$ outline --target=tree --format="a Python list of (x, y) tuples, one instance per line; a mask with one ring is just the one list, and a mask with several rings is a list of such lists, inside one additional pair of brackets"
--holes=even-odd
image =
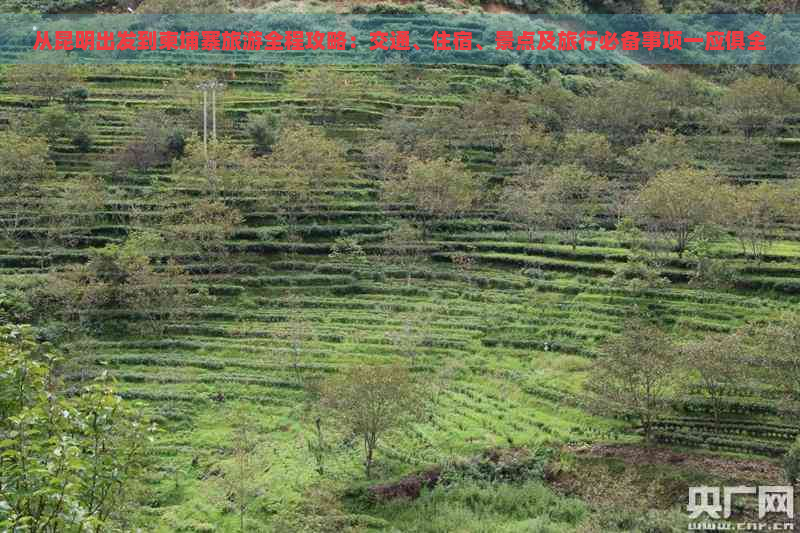
[(298, 383), (302, 383), (302, 374), (301, 361), (309, 343), (315, 339), (315, 333), (313, 324), (303, 317), (301, 302), (297, 294), (288, 293), (282, 303), (282, 308), (286, 310), (286, 321), (280, 324), (275, 333), (276, 337), (289, 343), (289, 351), (291, 358), (291, 366)]
[(32, 289), (31, 299), (40, 316), (53, 316), (66, 322), (84, 326), (91, 325), (104, 318), (104, 313), (125, 309), (145, 320), (135, 322), (158, 330), (169, 317), (181, 316), (201, 295), (192, 294), (191, 280), (183, 268), (171, 260), (158, 268), (139, 246), (147, 240), (134, 234), (122, 245), (111, 244), (99, 249), (91, 249), (88, 263), (70, 266), (50, 273), (43, 284)]
[(85, 176), (61, 182), (58, 188), (50, 193), (52, 196), (42, 208), (42, 217), (47, 233), (47, 239), (41, 239), (43, 245), (54, 242), (67, 243), (77, 229), (90, 227), (99, 219), (99, 215), (107, 200), (107, 194), (104, 180), (94, 176)]
[(675, 347), (663, 330), (643, 319), (629, 319), (624, 324), (622, 334), (608, 340), (590, 375), (587, 388), (594, 395), (594, 406), (606, 414), (631, 415), (637, 419), (647, 439), (652, 437), (653, 424), (664, 411), (669, 392), (674, 382), (678, 359)]
[[(706, 335), (703, 339), (689, 342), (681, 347), (681, 352), (686, 368), (691, 369), (690, 377), (696, 377), (695, 382), (704, 398), (709, 401), (715, 424), (719, 424), (725, 405), (726, 387), (733, 385), (740, 385), (743, 377), (744, 354), (742, 338), (739, 331), (732, 333), (715, 333)], [(691, 379), (686, 381), (691, 384)]]
[(247, 131), (253, 143), (255, 155), (266, 155), (271, 153), (273, 146), (277, 140), (280, 129), (280, 125), (278, 116), (270, 111), (262, 114), (252, 115), (248, 116)]
[(199, 199), (176, 207), (166, 213), (162, 229), (167, 241), (174, 248), (224, 258), (227, 254), (227, 242), (235, 230), (244, 220), (239, 210), (229, 207), (219, 200), (205, 199)]
[(582, 131), (568, 132), (559, 146), (559, 156), (561, 161), (578, 164), (593, 172), (602, 172), (607, 170), (616, 158), (606, 135), (599, 133)]
[(750, 138), (758, 132), (769, 133), (779, 124), (783, 117), (797, 110), (800, 106), (800, 92), (791, 84), (779, 78), (772, 78), (764, 76), (754, 76), (735, 80), (721, 100), (721, 107), (724, 119), (729, 123), (742, 131), (746, 138)]
[(77, 84), (80, 80), (75, 67), (61, 64), (21, 64), (9, 66), (4, 74), (5, 84), (12, 92), (42, 97), (51, 100), (62, 94), (64, 90)]
[(263, 452), (260, 447), (255, 419), (250, 415), (244, 405), (236, 405), (232, 410), (231, 459), (220, 464), (220, 473), (215, 479), (224, 492), (224, 500), (226, 504), (232, 503), (239, 519), (239, 532), (246, 532), (246, 515), (255, 500), (263, 490), (264, 485), (263, 480), (259, 475), (268, 472), (272, 466), (266, 464)]
[(381, 140), (368, 146), (365, 152), (365, 157), (369, 165), (375, 172), (380, 179), (392, 179), (403, 175), (407, 172), (408, 164), (410, 160), (409, 156), (402, 152), (395, 143), (385, 140)]
[(288, 83), (290, 91), (294, 94), (298, 94), (317, 103), (317, 107), (323, 109), (328, 108), (338, 114), (344, 107), (348, 98), (355, 98), (370, 91), (370, 81), (360, 73), (341, 70), (330, 66), (322, 65), (320, 66), (312, 66), (294, 73), (290, 78)]
[(757, 260), (761, 260), (772, 244), (777, 225), (788, 213), (788, 203), (791, 192), (784, 186), (777, 185), (767, 182), (757, 184), (743, 185), (734, 189), (733, 200), (734, 204), (730, 212), (731, 217), (730, 224), (742, 248), (743, 253)]
[(365, 470), (367, 478), (371, 478), (374, 452), (380, 439), (390, 431), (400, 429), (410, 422), (420, 405), (420, 392), (412, 381), (407, 369), (401, 366), (376, 366), (359, 365), (348, 369), (322, 383), (320, 390), (321, 405), (345, 428), (363, 440), (365, 459)]
[(46, 140), (40, 137), (26, 137), (10, 131), (0, 132), (0, 144), (3, 148), (0, 152), (0, 183), (5, 191), (13, 194), (27, 184), (44, 179), (53, 177), (55, 173), (55, 167), (48, 154), (48, 146)]
[(118, 529), (131, 498), (131, 486), (145, 469), (147, 451), (155, 429), (139, 410), (123, 402), (102, 378), (89, 385), (75, 389), (64, 385), (57, 370), (62, 358), (50, 345), (35, 342), (29, 326), (1, 326), (0, 331), (0, 432), (0, 528), (9, 531), (110, 531)]
[(153, 167), (167, 165), (174, 159), (183, 157), (187, 142), (185, 130), (174, 120), (160, 110), (148, 110), (139, 113), (133, 120), (132, 127), (134, 132), (133, 137), (114, 154), (117, 169), (125, 171), (131, 169), (143, 171)]
[(414, 159), (409, 163), (406, 175), (384, 180), (382, 184), (382, 200), (387, 203), (409, 202), (413, 204), (423, 229), (423, 236), (428, 237), (431, 219), (443, 219), (459, 215), (471, 208), (480, 196), (480, 185), (462, 162), (439, 159), (424, 161)]
[(534, 127), (525, 125), (518, 128), (507, 137), (503, 146), (503, 150), (498, 158), (499, 163), (503, 165), (522, 168), (524, 172), (530, 169), (526, 167), (541, 167), (549, 164), (557, 158), (559, 146), (556, 140), (540, 126)]
[(633, 210), (637, 221), (656, 231), (666, 234), (672, 241), (674, 250), (681, 258), (693, 237), (695, 230), (701, 226), (715, 224), (724, 222), (726, 211), (730, 206), (730, 187), (721, 179), (707, 171), (683, 168), (662, 171), (643, 185), (633, 199)]
[(575, 250), (581, 232), (594, 222), (602, 207), (602, 198), (608, 187), (608, 182), (605, 177), (596, 175), (577, 165), (568, 164), (553, 168), (540, 174), (536, 173), (520, 177), (510, 186), (505, 189), (503, 196), (503, 205), (511, 216), (527, 225), (530, 232), (535, 227), (545, 229), (568, 232), (571, 245)]
[(268, 184), (268, 165), (265, 158), (253, 157), (246, 146), (233, 142), (229, 139), (210, 139), (206, 145), (198, 135), (194, 134), (187, 138), (183, 157), (173, 161), (172, 170), (180, 179), (188, 183), (200, 181), (199, 186), (215, 201), (223, 202), (233, 197), (249, 192), (263, 194)]
[(763, 327), (751, 328), (755, 342), (751, 344), (750, 352), (756, 355), (759, 367), (766, 370), (765, 377), (767, 382), (775, 386), (781, 391), (789, 404), (800, 405), (800, 314), (792, 313), (787, 313), (769, 320)]
[(389, 263), (402, 267), (406, 267), (417, 262), (424, 256), (425, 252), (420, 248), (420, 244), (423, 239), (423, 235), (419, 228), (411, 223), (404, 220), (400, 220), (395, 227), (390, 230), (385, 234), (382, 252), (383, 258)]
[(689, 162), (691, 155), (690, 148), (684, 136), (676, 134), (673, 130), (666, 130), (662, 131), (650, 130), (640, 144), (628, 148), (621, 160), (633, 173), (641, 177), (651, 176), (661, 171), (676, 167), (686, 166)]
[(274, 148), (270, 161), (273, 175), (277, 178), (290, 178), (294, 176), (302, 176), (310, 185), (314, 189), (320, 189), (323, 184), (333, 179), (346, 177), (351, 170), (351, 166), (346, 158), (346, 150), (340, 142), (328, 138), (321, 128), (300, 124), (293, 124), (286, 127)]

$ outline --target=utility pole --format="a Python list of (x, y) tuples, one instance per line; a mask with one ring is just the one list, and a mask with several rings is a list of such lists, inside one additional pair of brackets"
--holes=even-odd
[(197, 88), (203, 91), (203, 130), (204, 154), (206, 159), (207, 167), (216, 171), (216, 161), (209, 160), (208, 151), (208, 93), (211, 92), (212, 114), (212, 140), (217, 141), (216, 99), (217, 90), (224, 90), (225, 84), (216, 80), (208, 80), (197, 85)]

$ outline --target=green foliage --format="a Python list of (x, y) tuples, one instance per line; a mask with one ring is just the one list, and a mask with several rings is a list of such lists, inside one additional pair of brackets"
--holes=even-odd
[(68, 394), (56, 373), (59, 356), (50, 345), (35, 342), (28, 327), (4, 326), (0, 329), (0, 437), (0, 527), (10, 530), (67, 531), (83, 529), (93, 531), (122, 531), (128, 519), (132, 483), (140, 477), (154, 429), (140, 413), (122, 402), (109, 385), (100, 381), (80, 388), (78, 395)]
[(389, 431), (399, 429), (412, 420), (421, 405), (421, 391), (416, 387), (406, 369), (401, 366), (361, 366), (354, 366), (327, 380), (320, 386), (320, 400), (322, 406), (341, 426), (363, 440), (365, 459), (364, 465), (367, 478), (371, 477), (374, 452), (380, 439)]
[(658, 327), (642, 319), (632, 319), (624, 322), (623, 333), (607, 342), (602, 356), (595, 365), (586, 386), (593, 394), (594, 407), (608, 415), (627, 416), (637, 419), (646, 438), (652, 438), (653, 424), (665, 411), (667, 397), (675, 379), (678, 360), (675, 347), (664, 332)]
[(476, 533), (489, 530), (510, 533), (521, 533), (525, 531), (538, 531), (556, 533), (574, 532), (588, 512), (587, 507), (580, 500), (558, 496), (540, 482), (532, 481), (518, 485), (508, 484), (494, 484), (474, 481), (461, 483), (448, 487), (438, 487), (423, 495), (413, 502), (399, 501), (383, 505), (378, 510), (381, 516), (385, 517), (403, 531), (418, 533)]
[(794, 86), (779, 78), (771, 78), (763, 76), (754, 76), (737, 80), (732, 84), (723, 98), (725, 113), (723, 117), (726, 122), (742, 131), (748, 139), (758, 132), (771, 133), (777, 126), (781, 116), (786, 113), (800, 108), (800, 93)]
[(275, 146), (269, 162), (270, 173), (278, 179), (285, 179), (289, 181), (291, 190), (298, 190), (310, 188), (319, 189), (329, 180), (346, 176), (351, 169), (351, 164), (347, 161), (345, 148), (342, 142), (328, 138), (322, 129), (304, 124), (295, 124), (286, 127)]
[(579, 236), (595, 222), (595, 217), (602, 210), (601, 199), (608, 185), (606, 177), (596, 175), (577, 165), (563, 165), (545, 171), (543, 175), (533, 171), (529, 174), (518, 178), (513, 184), (505, 189), (502, 201), (507, 212), (530, 227), (568, 232), (573, 250), (577, 247)]
[(101, 249), (93, 249), (86, 264), (72, 265), (62, 270), (51, 272), (45, 282), (32, 290), (31, 297), (39, 317), (53, 317), (87, 327), (104, 323), (105, 312), (122, 308), (128, 309), (142, 317), (139, 327), (159, 330), (166, 318), (180, 316), (195, 296), (191, 294), (191, 282), (182, 267), (170, 260), (164, 268), (156, 269), (147, 256), (136, 248), (136, 239), (124, 245), (108, 245)]
[(75, 67), (71, 65), (53, 64), (20, 64), (8, 67), (4, 76), (4, 85), (12, 91), (41, 97), (51, 100), (60, 95), (66, 88), (70, 88), (80, 80)]
[(652, 176), (659, 172), (670, 168), (684, 166), (689, 164), (691, 154), (688, 143), (684, 137), (671, 130), (661, 131), (649, 130), (641, 144), (629, 147), (621, 161), (638, 175), (646, 177)]
[(382, 181), (382, 200), (389, 203), (410, 202), (421, 216), (423, 226), (428, 223), (429, 218), (444, 219), (463, 213), (474, 206), (481, 193), (480, 182), (471, 174), (462, 162), (436, 159), (430, 161), (412, 160), (409, 164), (406, 176), (398, 176)]
[(265, 155), (271, 153), (273, 147), (280, 133), (280, 124), (278, 116), (270, 112), (256, 115), (248, 116), (247, 131), (254, 145), (254, 153), (257, 155)]
[(673, 242), (675, 252), (682, 257), (692, 239), (699, 234), (696, 230), (702, 226), (708, 226), (725, 221), (730, 209), (730, 187), (720, 178), (710, 172), (685, 168), (661, 171), (647, 182), (633, 199), (633, 210), (638, 221), (649, 228), (669, 235)]
[(55, 167), (48, 154), (48, 147), (45, 139), (38, 137), (26, 137), (10, 131), (0, 132), (0, 145), (3, 149), (0, 153), (0, 181), (3, 185), (4, 190), (10, 193), (14, 193), (29, 183), (52, 177), (55, 172)]
[(133, 138), (115, 152), (114, 159), (116, 170), (120, 172), (135, 170), (143, 171), (155, 166), (163, 166), (184, 155), (187, 134), (183, 128), (162, 111), (154, 110), (148, 110), (140, 113), (134, 118), (132, 126), (134, 133)]
[(792, 485), (797, 485), (800, 481), (800, 438), (795, 440), (783, 458), (783, 467), (785, 474), (786, 481)]
[(715, 258), (710, 251), (710, 238), (706, 236), (692, 238), (687, 250), (687, 255), (694, 265), (690, 280), (690, 285), (708, 289), (729, 289), (734, 287), (739, 278), (739, 274), (735, 266), (723, 259)]

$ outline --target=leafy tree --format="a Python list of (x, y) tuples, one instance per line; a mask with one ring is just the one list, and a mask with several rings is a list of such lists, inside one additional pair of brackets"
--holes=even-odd
[(480, 196), (480, 185), (462, 162), (435, 159), (430, 161), (413, 160), (409, 163), (406, 175), (384, 180), (382, 184), (382, 200), (387, 203), (409, 202), (413, 205), (419, 217), (423, 230), (423, 235), (427, 238), (431, 219), (443, 219), (459, 215), (471, 208)]
[(707, 228), (701, 228), (695, 231), (703, 235), (693, 238), (687, 249), (688, 258), (693, 262), (693, 268), (689, 282), (690, 286), (708, 289), (728, 289), (734, 287), (739, 278), (738, 270), (728, 261), (714, 256), (711, 251), (711, 242), (714, 236), (707, 236), (702, 234), (707, 233)]
[(57, 189), (50, 192), (52, 196), (43, 207), (42, 216), (48, 239), (42, 239), (43, 243), (51, 242), (69, 243), (69, 239), (77, 229), (93, 225), (99, 219), (99, 215), (107, 200), (107, 193), (104, 180), (94, 176), (84, 176), (79, 178), (60, 182)]
[(394, 228), (385, 234), (382, 253), (383, 258), (388, 262), (402, 267), (418, 262), (424, 255), (424, 251), (419, 247), (423, 239), (423, 235), (419, 228), (407, 221), (401, 219)]
[(782, 117), (800, 108), (800, 92), (791, 84), (779, 78), (772, 78), (764, 76), (754, 76), (735, 80), (720, 102), (724, 117), (727, 122), (741, 130), (744, 135), (748, 138), (761, 131), (769, 133), (778, 125)]
[[(437, 141), (441, 142), (442, 137), (448, 139), (451, 145), (465, 145), (480, 146), (496, 149), (508, 143), (508, 139), (526, 126), (528, 117), (528, 103), (520, 99), (509, 97), (501, 91), (481, 91), (470, 98), (458, 113), (448, 112), (439, 112), (438, 116), (440, 129)], [(442, 116), (442, 113), (449, 115), (449, 117)]]
[(147, 452), (154, 428), (138, 410), (122, 401), (108, 384), (100, 380), (71, 393), (55, 371), (62, 360), (51, 346), (35, 342), (29, 327), (0, 326), (0, 430), (0, 529), (11, 531), (112, 531), (125, 521), (132, 485), (145, 467)]
[(299, 124), (294, 124), (286, 127), (275, 146), (270, 161), (272, 172), (276, 177), (290, 178), (301, 175), (314, 189), (319, 189), (326, 181), (347, 176), (352, 169), (346, 158), (346, 150), (342, 144), (327, 137), (321, 128)]
[(183, 250), (210, 255), (217, 257), (224, 257), (227, 252), (227, 241), (236, 229), (244, 220), (239, 210), (229, 207), (220, 201), (211, 199), (199, 199), (180, 205), (165, 215), (165, 224), (162, 228), (165, 239), (173, 249)]
[(355, 266), (364, 265), (368, 263), (368, 258), (361, 245), (356, 237), (338, 237), (334, 242), (328, 257), (334, 264), (341, 264)]
[[(685, 366), (691, 370), (690, 376), (695, 378), (694, 382), (698, 386), (702, 396), (709, 401), (715, 424), (719, 424), (725, 405), (726, 387), (732, 385), (740, 385), (743, 377), (744, 353), (742, 340), (740, 332), (722, 334), (718, 333), (709, 334), (700, 340), (691, 341), (680, 347)], [(686, 383), (692, 383), (691, 379)]]
[(53, 177), (55, 173), (55, 167), (48, 154), (48, 146), (45, 139), (38, 137), (26, 137), (10, 131), (0, 132), (0, 144), (3, 148), (0, 152), (0, 182), (7, 193), (14, 193), (26, 184), (44, 179)]
[(637, 221), (656, 231), (660, 231), (669, 237), (678, 256), (682, 257), (693, 237), (696, 229), (702, 226), (725, 222), (726, 211), (730, 206), (730, 187), (721, 179), (707, 171), (683, 168), (662, 171), (643, 185), (633, 199), (633, 210)]
[(582, 131), (568, 132), (559, 146), (560, 161), (578, 164), (593, 172), (602, 172), (609, 169), (615, 158), (613, 150), (606, 136), (600, 133)]
[(32, 134), (36, 136), (41, 136), (47, 138), (49, 143), (53, 143), (63, 136), (69, 135), (77, 130), (81, 129), (81, 122), (78, 115), (69, 111), (64, 105), (53, 104), (39, 109), (36, 114), (33, 120), (33, 125)]
[(264, 489), (264, 483), (261, 475), (269, 471), (272, 467), (266, 463), (255, 419), (248, 411), (244, 405), (237, 404), (232, 411), (231, 459), (220, 463), (219, 475), (215, 477), (215, 481), (223, 491), (225, 505), (232, 505), (238, 516), (240, 533), (247, 531), (246, 524), (247, 513)]
[(143, 171), (149, 168), (168, 164), (174, 159), (183, 156), (186, 145), (186, 132), (177, 122), (160, 110), (148, 110), (139, 113), (133, 120), (132, 128), (134, 132), (133, 138), (115, 152), (114, 156), (117, 169), (124, 171), (131, 169)]
[(735, 188), (733, 198), (734, 205), (730, 211), (731, 218), (730, 223), (735, 234), (742, 248), (743, 253), (748, 254), (754, 259), (761, 260), (772, 244), (778, 223), (788, 214), (790, 191), (784, 186), (775, 185), (768, 182), (763, 182), (758, 184), (746, 185)]
[(262, 158), (253, 157), (245, 146), (234, 143), (228, 139), (209, 140), (206, 148), (200, 136), (192, 135), (187, 138), (183, 157), (173, 161), (172, 170), (180, 178), (188, 182), (199, 179), (206, 193), (216, 200), (225, 201), (230, 195), (225, 193), (241, 194), (248, 191), (257, 191), (261, 194), (267, 185), (267, 162)]
[(403, 428), (412, 418), (420, 405), (420, 392), (412, 381), (407, 369), (401, 366), (372, 366), (360, 365), (354, 366), (327, 380), (320, 387), (320, 403), (342, 427), (363, 439), (365, 458), (365, 470), (367, 478), (371, 478), (374, 452), (380, 439), (386, 436), (389, 431)]
[(280, 122), (278, 116), (270, 112), (254, 115), (248, 116), (247, 130), (248, 134), (253, 142), (255, 155), (265, 155), (271, 153), (273, 146), (277, 140), (280, 129)]
[(390, 141), (381, 140), (369, 145), (365, 151), (365, 157), (369, 165), (381, 179), (392, 179), (398, 176), (402, 176), (407, 172), (408, 164), (411, 158), (400, 150), (397, 145)]
[(453, 153), (464, 139), (457, 139), (453, 132), (459, 131), (464, 128), (464, 121), (461, 115), (450, 110), (442, 110), (436, 109), (419, 118), (411, 118), (397, 111), (387, 113), (381, 124), (380, 140), (387, 141), (394, 144), (403, 154), (423, 160), (442, 158), (446, 158)]
[(125, 309), (146, 319), (135, 323), (157, 329), (163, 326), (165, 320), (181, 315), (198, 296), (192, 294), (190, 278), (178, 264), (170, 260), (165, 266), (157, 268), (139, 246), (144, 240), (133, 235), (122, 245), (108, 245), (100, 249), (92, 249), (87, 264), (72, 265), (49, 274), (44, 284), (33, 289), (31, 297), (40, 316), (53, 316), (65, 321), (88, 327), (102, 318), (104, 312)]
[(606, 341), (602, 354), (591, 372), (587, 387), (593, 394), (595, 407), (606, 414), (629, 415), (638, 420), (646, 438), (652, 438), (653, 424), (664, 411), (667, 398), (675, 378), (678, 360), (675, 348), (666, 334), (658, 327), (642, 319), (630, 319), (625, 322), (622, 334)]
[(67, 88), (77, 84), (80, 80), (76, 68), (70, 65), (60, 64), (21, 64), (9, 66), (4, 73), (4, 84), (13, 92), (47, 98), (48, 100), (52, 100), (61, 94)]
[(558, 157), (559, 145), (555, 139), (541, 127), (533, 127), (526, 125), (516, 130), (506, 138), (502, 152), (497, 160), (503, 165), (522, 168), (523, 172), (530, 169), (527, 167), (541, 167), (549, 164)]
[(650, 130), (640, 144), (628, 148), (621, 160), (631, 171), (640, 176), (651, 176), (663, 170), (687, 165), (691, 156), (690, 148), (684, 136), (678, 135), (672, 130), (659, 131)]
[(771, 319), (760, 327), (751, 327), (751, 335), (755, 342), (750, 343), (750, 353), (754, 354), (759, 367), (765, 369), (765, 380), (782, 391), (788, 403), (796, 405), (800, 404), (800, 314), (792, 313), (787, 313)]
[(651, 255), (645, 253), (640, 249), (636, 249), (628, 258), (625, 262), (615, 267), (614, 274), (608, 282), (612, 285), (624, 288), (634, 292), (641, 292), (645, 290), (663, 288), (669, 285), (669, 279), (661, 275), (662, 265), (658, 260)]
[(503, 196), (503, 205), (511, 216), (527, 225), (532, 231), (534, 227), (568, 232), (573, 249), (577, 247), (579, 235), (589, 226), (594, 223), (595, 216), (601, 211), (602, 198), (609, 184), (605, 177), (592, 174), (582, 167), (570, 164), (556, 167), (546, 171), (541, 175), (537, 173), (519, 178), (510, 186), (505, 189)]

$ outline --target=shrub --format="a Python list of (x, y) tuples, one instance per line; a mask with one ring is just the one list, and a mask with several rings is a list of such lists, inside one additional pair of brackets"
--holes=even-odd
[(115, 153), (114, 159), (117, 170), (137, 169), (143, 171), (155, 166), (166, 165), (174, 159), (183, 156), (186, 144), (186, 133), (183, 128), (161, 111), (150, 110), (140, 113), (134, 120), (133, 126), (134, 132), (134, 138), (129, 141)]
[(783, 459), (783, 466), (787, 482), (793, 485), (797, 484), (800, 479), (800, 438), (798, 438), (791, 446)]
[(271, 153), (272, 147), (277, 140), (279, 132), (279, 118), (273, 113), (264, 113), (250, 116), (248, 120), (247, 131), (254, 145), (254, 151), (255, 155), (263, 155)]

